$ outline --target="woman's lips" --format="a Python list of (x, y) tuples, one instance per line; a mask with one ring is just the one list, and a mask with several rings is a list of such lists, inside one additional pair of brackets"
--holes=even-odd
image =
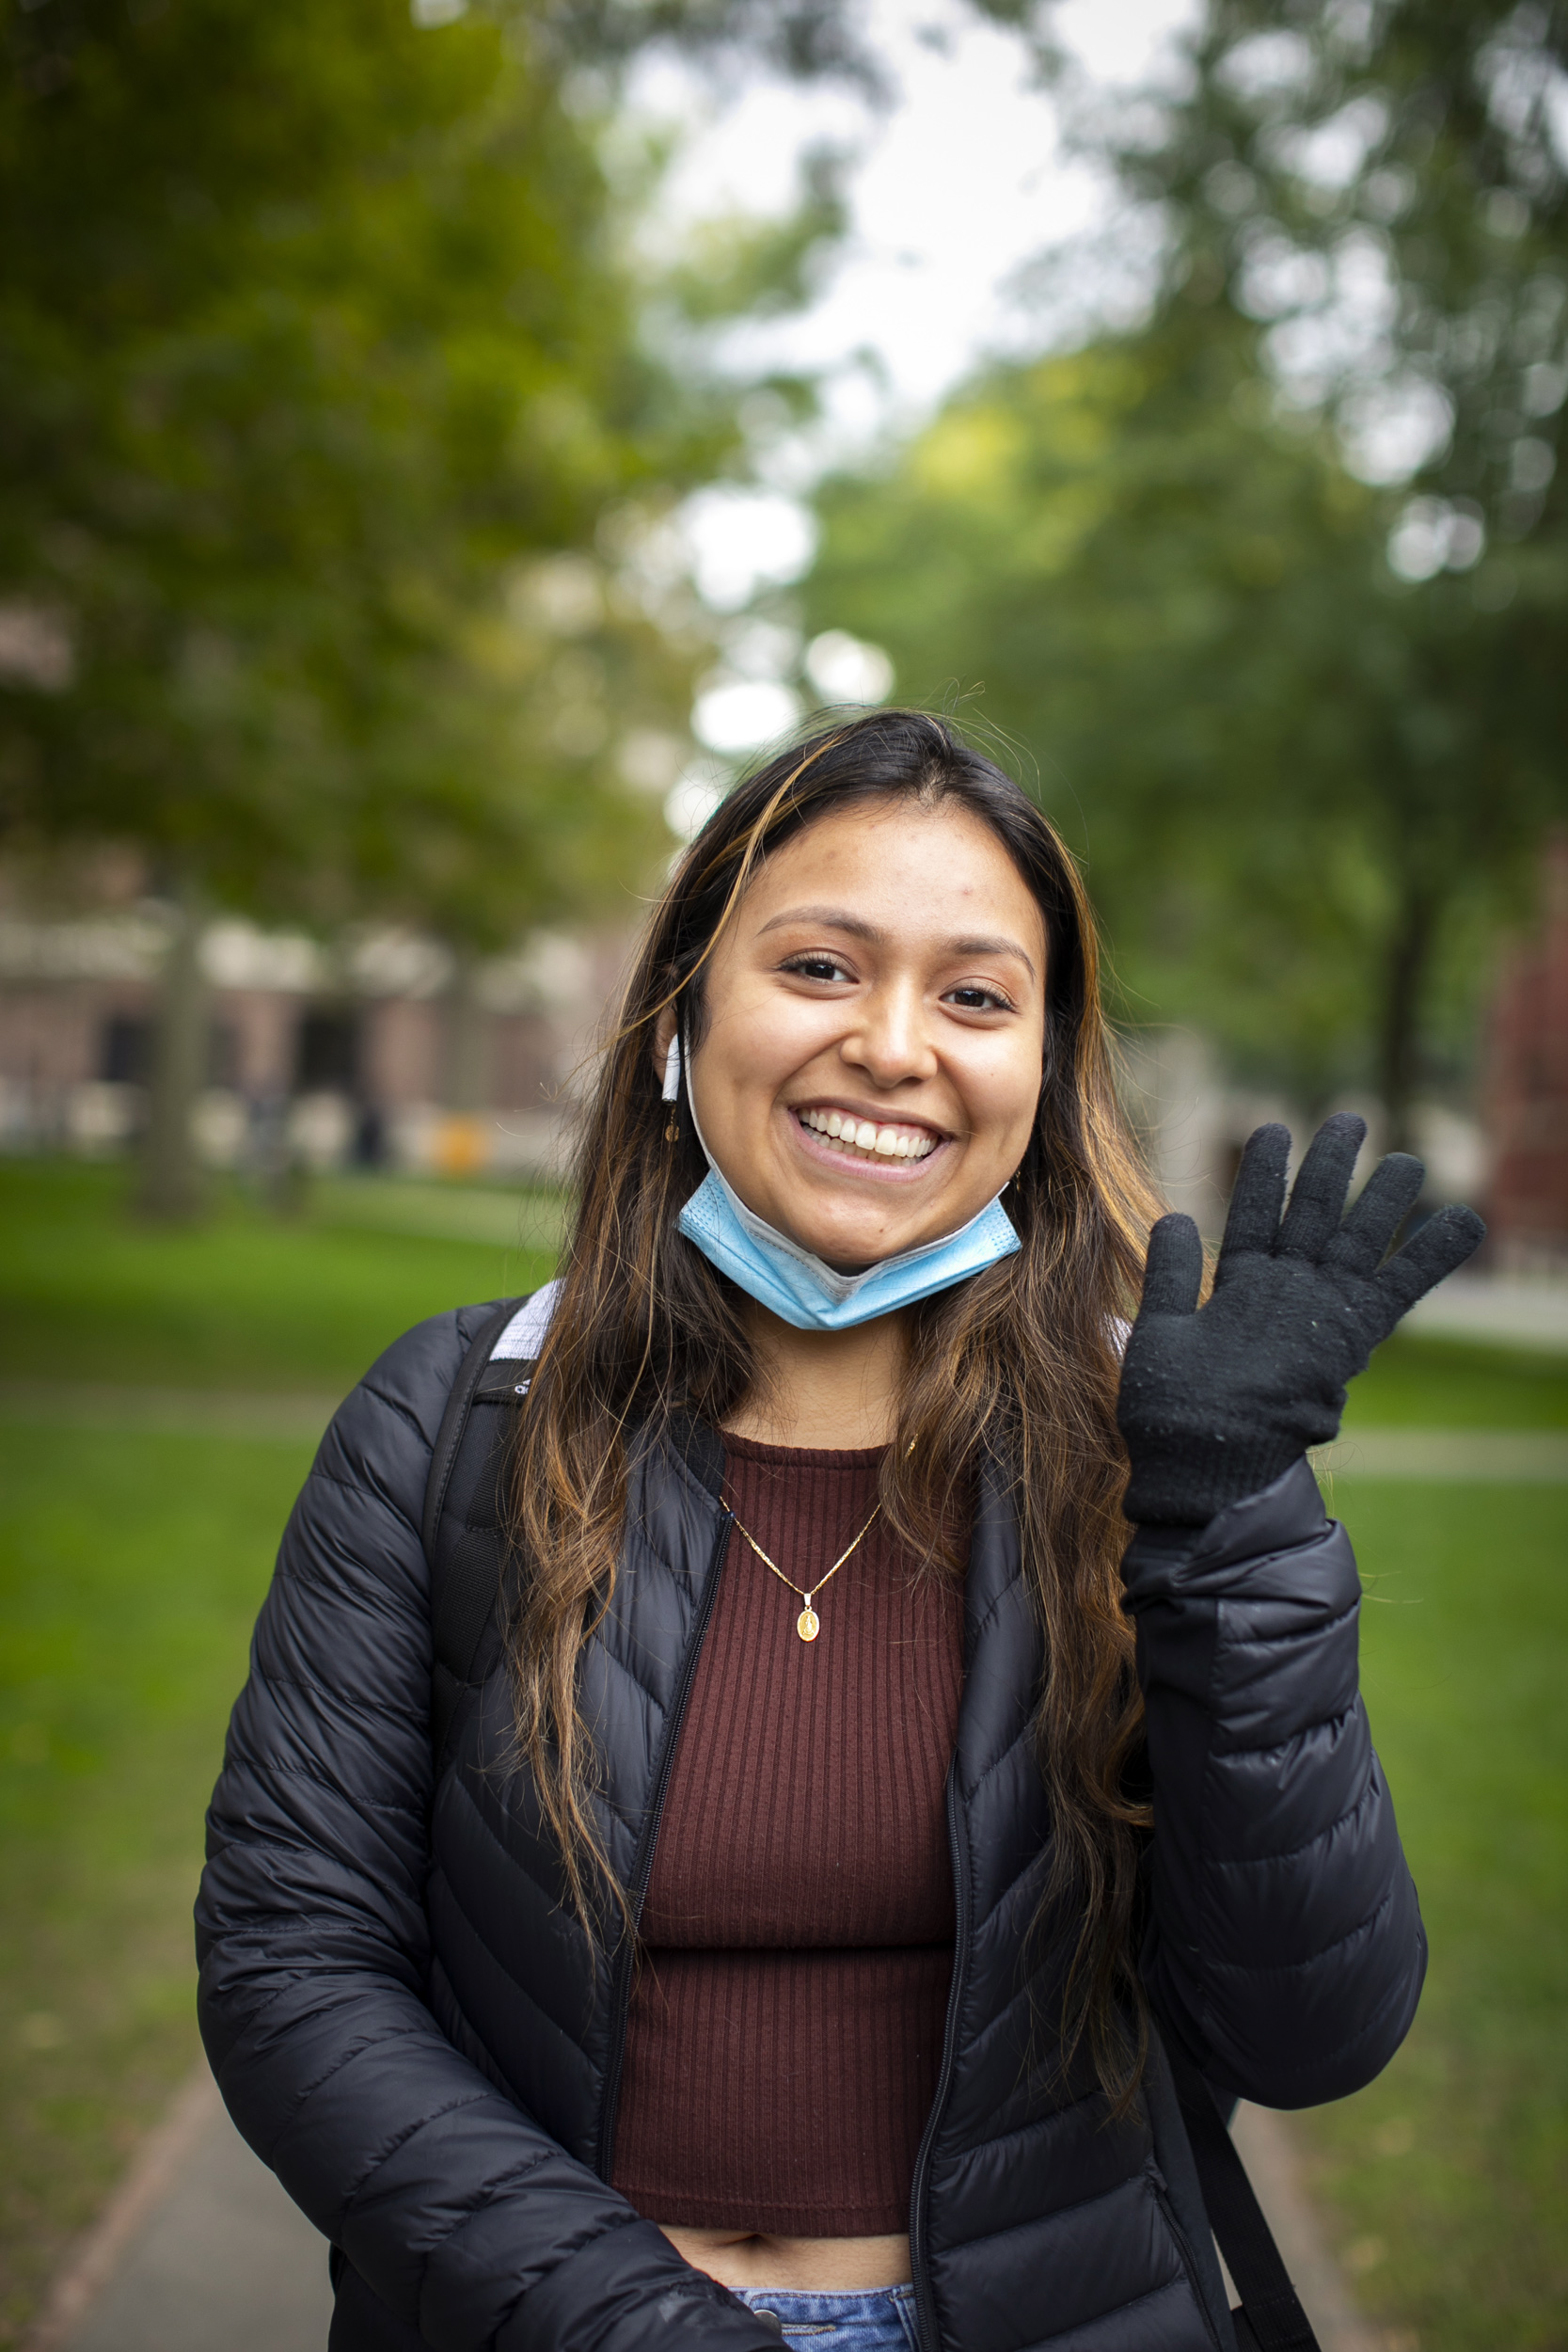
[(810, 1105), (791, 1113), (798, 1132), (810, 1155), (841, 1170), (853, 1169), (882, 1178), (911, 1180), (927, 1168), (950, 1139), (915, 1121), (875, 1121), (829, 1106)]

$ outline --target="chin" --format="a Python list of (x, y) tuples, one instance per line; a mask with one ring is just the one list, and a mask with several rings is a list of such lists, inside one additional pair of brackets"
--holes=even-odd
[(798, 1234), (802, 1246), (813, 1252), (835, 1271), (848, 1276), (862, 1273), (875, 1263), (917, 1246), (922, 1236), (914, 1233), (858, 1233), (837, 1227), (810, 1238)]
[(954, 1231), (971, 1211), (948, 1212), (922, 1202), (923, 1215), (891, 1226), (884, 1210), (895, 1205), (912, 1209), (913, 1203), (895, 1202), (891, 1193), (873, 1202), (858, 1188), (836, 1200), (824, 1196), (826, 1189), (815, 1187), (802, 1203), (799, 1186), (778, 1186), (778, 1206), (760, 1209), (766, 1219), (838, 1273), (851, 1275), (864, 1272), (869, 1266)]

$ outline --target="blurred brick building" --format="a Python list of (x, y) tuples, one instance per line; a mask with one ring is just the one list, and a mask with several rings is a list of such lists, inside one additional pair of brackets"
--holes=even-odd
[(1568, 1268), (1568, 834), (1554, 840), (1545, 858), (1541, 921), (1532, 935), (1513, 946), (1504, 964), (1493, 1007), (1483, 1076), (1486, 1124), (1494, 1158), (1486, 1208), (1494, 1256), (1501, 1266), (1520, 1270)]
[[(210, 1012), (208, 1085), (198, 1109), (198, 1136), (210, 1161), (234, 1165), (275, 1148), (281, 1130), (292, 1154), (320, 1167), (359, 1162), (464, 1172), (547, 1169), (557, 1158), (565, 1100), (620, 964), (625, 942), (538, 933), (515, 954), (459, 972), (449, 950), (415, 933), (366, 932), (330, 945), (224, 920), (208, 931), (203, 953)], [(13, 901), (0, 906), (0, 1149), (115, 1152), (132, 1139), (142, 1115), (152, 1007), (166, 932), (155, 905), (48, 919)]]

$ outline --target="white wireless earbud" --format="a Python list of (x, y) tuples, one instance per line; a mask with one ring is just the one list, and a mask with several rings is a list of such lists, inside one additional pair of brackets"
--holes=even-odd
[(678, 1098), (681, 1071), (681, 1050), (678, 1027), (672, 1039), (666, 1055), (662, 1093), (664, 1103), (674, 1103)]

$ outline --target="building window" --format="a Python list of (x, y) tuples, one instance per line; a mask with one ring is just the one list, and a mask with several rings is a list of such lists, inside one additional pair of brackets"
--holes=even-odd
[(150, 1032), (147, 1019), (127, 1015), (112, 1015), (103, 1022), (101, 1032), (100, 1076), (105, 1083), (145, 1085), (149, 1078)]
[(352, 1094), (356, 1089), (358, 1066), (358, 1025), (355, 1014), (317, 1010), (306, 1013), (300, 1023), (296, 1039), (294, 1091), (301, 1093), (334, 1092)]

